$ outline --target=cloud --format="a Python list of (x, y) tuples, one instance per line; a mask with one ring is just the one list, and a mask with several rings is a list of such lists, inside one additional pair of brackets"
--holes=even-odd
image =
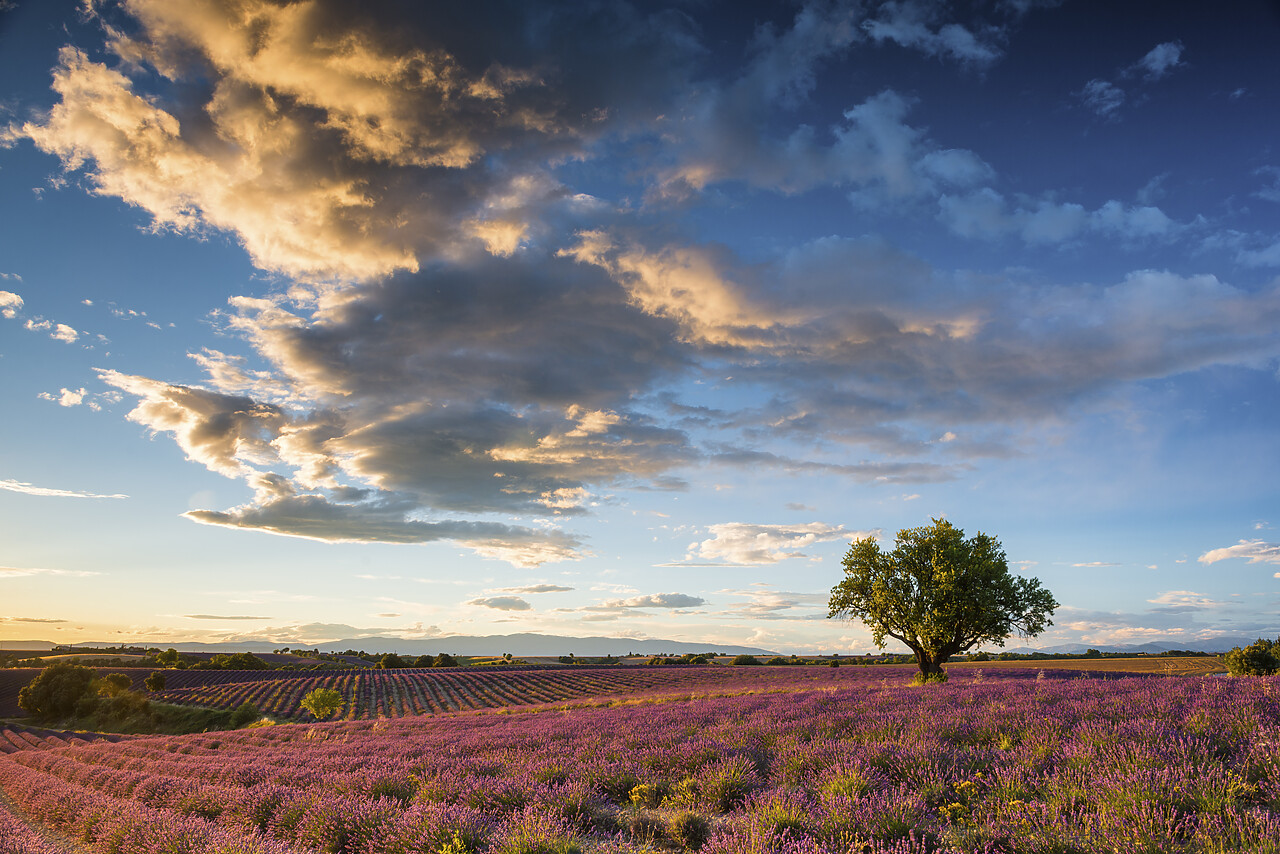
[(479, 598), (472, 600), (467, 604), (503, 611), (525, 611), (532, 610), (532, 605), (525, 600), (517, 596), (496, 596), (498, 597)]
[(44, 568), (28, 568), (6, 567), (0, 566), (0, 579), (7, 578), (27, 577), (41, 575), (47, 575), (77, 577), (90, 577), (100, 575), (101, 573), (90, 571), (79, 571)]
[(0, 315), (8, 319), (14, 319), (19, 311), (24, 307), (24, 300), (17, 294), (9, 291), (0, 290)]
[[(1003, 30), (953, 19), (938, 3), (809, 3), (755, 30), (740, 66), (728, 68), (687, 9), (608, 4), (510, 5), (500, 21), (479, 5), (391, 20), (384, 9), (326, 2), (212, 4), (134, 0), (115, 9), (104, 52), (62, 50), (52, 78), (56, 104), (16, 130), (95, 192), (135, 206), (156, 229), (239, 239), (254, 264), (280, 278), (260, 296), (231, 296), (213, 319), (227, 346), (191, 354), (204, 376), (197, 384), (102, 369), (102, 382), (135, 401), (127, 418), (153, 434), (171, 437), (190, 461), (250, 486), (252, 498), (235, 507), (190, 510), (195, 522), (332, 542), (446, 543), (523, 566), (584, 557), (588, 545), (571, 527), (614, 490), (682, 490), (691, 471), (710, 465), (896, 486), (960, 478), (980, 455), (1012, 454), (1045, 423), (1059, 423), (1122, 386), (1216, 365), (1259, 365), (1279, 355), (1280, 290), (1149, 269), (1071, 284), (941, 269), (875, 235), (829, 236), (744, 255), (656, 224), (662, 212), (736, 193), (840, 192), (877, 211), (935, 210), (956, 234), (1054, 247), (1098, 237), (1145, 248), (1191, 229), (1153, 206), (999, 194), (995, 171), (977, 152), (931, 137), (906, 90), (866, 89), (834, 105), (817, 78), (822, 66), (889, 42), (967, 66), (997, 61)], [(758, 526), (710, 532), (691, 562), (780, 561), (840, 529)], [(616, 198), (576, 182), (622, 157), (629, 165)], [(10, 294), (0, 310), (20, 312), (22, 298)], [(1000, 6), (1014, 16), (1043, 3)], [(47, 397), (70, 406), (79, 389)]]
[(1126, 207), (1118, 200), (1109, 200), (1092, 212), (1077, 203), (1062, 203), (1047, 199), (1034, 200), (1022, 199), (1011, 211), (1006, 199), (992, 188), (985, 187), (964, 195), (942, 195), (939, 200), (939, 219), (953, 232), (963, 237), (993, 239), (1015, 235), (1031, 246), (1062, 244), (1094, 234), (1118, 239), (1126, 243), (1173, 239), (1187, 228), (1173, 220), (1157, 207), (1146, 205)]
[(229, 615), (191, 614), (183, 615), (186, 619), (203, 620), (228, 621), (251, 620), (268, 620), (273, 618), (269, 616)]
[(994, 31), (990, 30), (976, 34), (958, 23), (947, 23), (934, 29), (939, 14), (945, 7), (922, 0), (891, 0), (880, 7), (878, 16), (863, 23), (863, 29), (877, 42), (892, 41), (904, 47), (915, 48), (929, 56), (938, 56), (976, 65), (988, 65), (1000, 58), (1001, 52), (994, 40)]
[(1084, 105), (1101, 117), (1112, 118), (1125, 101), (1125, 92), (1108, 81), (1100, 79), (1092, 79), (1085, 84), (1079, 95)]
[(1107, 567), (1118, 566), (1122, 564), (1098, 561), (1091, 561), (1093, 562), (1076, 563), (1072, 564), (1073, 567), (1080, 568), (1088, 568)]
[[(752, 589), (721, 591), (727, 595), (747, 599), (745, 603), (732, 606), (724, 612), (724, 616), (736, 619), (769, 620), (804, 620), (827, 619), (828, 593), (803, 593), (773, 590), (769, 585), (759, 585)], [(797, 609), (805, 609), (797, 613)]]
[(546, 583), (519, 587), (501, 588), (494, 592), (521, 594), (537, 594), (559, 592), (569, 592), (575, 589), (567, 586)]
[(40, 487), (24, 482), (8, 479), (0, 479), (0, 490), (36, 496), (84, 498), (95, 499), (103, 498), (112, 499), (124, 499), (130, 497), (123, 494), (98, 494), (89, 492)]
[(1168, 75), (1174, 69), (1186, 64), (1180, 59), (1185, 46), (1179, 41), (1162, 43), (1153, 48), (1141, 59), (1134, 65), (1134, 70), (1141, 72), (1148, 81), (1158, 80)]
[(1198, 559), (1201, 563), (1210, 564), (1229, 559), (1245, 559), (1249, 564), (1266, 563), (1280, 564), (1280, 544), (1270, 543), (1260, 540), (1241, 540), (1235, 545), (1211, 550), (1201, 555)]
[(80, 405), (83, 401), (87, 393), (86, 389), (82, 387), (76, 390), (70, 390), (64, 387), (60, 389), (60, 393), (56, 396), (50, 393), (42, 392), (37, 396), (41, 399), (58, 402), (60, 406), (67, 407), (72, 407)]
[(713, 537), (691, 546), (688, 557), (707, 559), (723, 558), (731, 565), (768, 564), (791, 558), (806, 557), (800, 549), (819, 543), (854, 539), (872, 534), (868, 532), (849, 532), (843, 527), (814, 522), (794, 525), (774, 525), (739, 523), (723, 523), (707, 527)]
[(587, 606), (581, 610), (587, 611), (608, 612), (641, 609), (657, 608), (664, 609), (679, 609), (696, 607), (706, 604), (706, 600), (700, 597), (687, 594), (675, 593), (662, 593), (645, 595), (624, 599), (611, 599), (594, 606)]
[(65, 619), (45, 618), (17, 617), (0, 617), (0, 622), (16, 622), (46, 624), (56, 624), (69, 622)]

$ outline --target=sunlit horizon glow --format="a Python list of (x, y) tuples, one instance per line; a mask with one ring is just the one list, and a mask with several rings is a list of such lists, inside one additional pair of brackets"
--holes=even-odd
[(1280, 106), (1280, 16), (1263, 0), (1217, 9), (1193, 2), (1125, 5), (1076, 0), (637, 4), (485, 4), (476, 8), (355, 7), (335, 1), (61, 2), (0, 7), (0, 247), (0, 372), (8, 416), (0, 495), (6, 525), (0, 641), (295, 641), (537, 632), (749, 645), (786, 651), (868, 651), (865, 627), (825, 618), (848, 542), (945, 519), (1001, 539), (1015, 573), (1038, 576), (1064, 606), (1035, 645), (1199, 642), (1280, 634), (1277, 417), (1280, 403), (1280, 158), (1273, 143)]

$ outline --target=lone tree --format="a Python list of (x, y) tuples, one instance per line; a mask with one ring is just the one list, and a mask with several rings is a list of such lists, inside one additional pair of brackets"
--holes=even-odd
[(933, 525), (899, 531), (893, 552), (883, 553), (872, 536), (854, 541), (842, 561), (846, 578), (832, 589), (828, 617), (858, 617), (871, 629), (876, 646), (884, 648), (886, 636), (902, 642), (913, 652), (920, 670), (917, 682), (943, 681), (947, 678), (942, 666), (950, 657), (989, 641), (1003, 647), (1004, 639), (1015, 632), (1024, 637), (1035, 637), (1051, 624), (1051, 616), (1058, 603), (1038, 580), (1011, 576), (999, 541), (981, 532), (966, 540), (962, 531), (945, 520), (933, 519)]
[(341, 707), (344, 701), (341, 693), (337, 690), (326, 688), (316, 688), (307, 694), (301, 701), (301, 705), (318, 720), (325, 720)]

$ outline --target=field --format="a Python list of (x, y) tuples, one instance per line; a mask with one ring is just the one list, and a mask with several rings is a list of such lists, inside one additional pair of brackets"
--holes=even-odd
[(964, 673), (974, 669), (1006, 668), (1043, 670), (1061, 670), (1118, 673), (1142, 673), (1160, 675), (1187, 675), (1200, 676), (1227, 672), (1220, 657), (1182, 657), (1144, 656), (1129, 658), (1114, 658), (994, 661), (986, 662), (952, 662), (947, 665), (948, 669), (957, 667), (957, 673)]
[[(1068, 674), (1044, 668), (955, 671), (945, 685), (909, 687), (910, 668), (650, 668), (671, 678), (600, 698), (441, 714), (278, 726), (232, 732), (81, 742), (68, 734), (20, 736), (0, 759), (0, 853), (119, 852), (426, 854), (587, 854), (698, 850), (712, 854), (962, 854), (1102, 852), (1280, 852), (1280, 680)], [(591, 672), (542, 671), (590, 681)]]

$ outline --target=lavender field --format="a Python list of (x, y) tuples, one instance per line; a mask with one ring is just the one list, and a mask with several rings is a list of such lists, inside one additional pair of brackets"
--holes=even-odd
[(44, 854), (53, 838), (69, 852), (335, 852), (551, 854), (698, 850), (712, 854), (823, 854), (839, 852), (1280, 852), (1280, 681), (1268, 679), (1037, 677), (1036, 672), (966, 673), (941, 686), (908, 687), (909, 670), (839, 668), (825, 685), (719, 697), (652, 696), (594, 707), (518, 709), (262, 728), (225, 733), (71, 744), (59, 739), (0, 756), (0, 788), (11, 808), (0, 812), (0, 852)]

